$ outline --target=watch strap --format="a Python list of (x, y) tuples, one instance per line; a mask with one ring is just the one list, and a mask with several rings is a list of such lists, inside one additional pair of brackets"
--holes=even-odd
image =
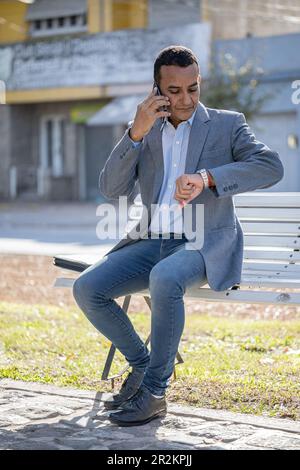
[(204, 183), (204, 187), (207, 188), (209, 188), (209, 181), (207, 171), (204, 169), (199, 169), (201, 170), (197, 170), (196, 173), (200, 174), (203, 179)]

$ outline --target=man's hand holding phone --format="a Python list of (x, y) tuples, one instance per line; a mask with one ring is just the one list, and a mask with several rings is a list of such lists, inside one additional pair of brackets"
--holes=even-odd
[(172, 114), (168, 111), (162, 111), (161, 108), (163, 106), (169, 106), (170, 102), (168, 97), (157, 95), (158, 91), (157, 86), (153, 90), (145, 100), (137, 106), (137, 111), (131, 128), (129, 132), (130, 137), (132, 140), (137, 142), (142, 140), (144, 136), (148, 134), (153, 126), (156, 120), (159, 118), (169, 117)]

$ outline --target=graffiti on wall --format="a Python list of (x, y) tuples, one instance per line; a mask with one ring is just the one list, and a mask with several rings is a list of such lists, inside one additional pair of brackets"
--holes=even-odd
[(168, 29), (150, 30), (125, 30), (96, 34), (78, 38), (56, 39), (14, 44), (10, 46), (0, 47), (0, 79), (5, 81), (7, 90), (80, 86), (105, 85), (133, 83), (147, 83), (152, 79), (153, 71), (153, 62), (156, 56), (161, 49), (172, 44), (180, 44), (191, 48), (199, 59), (202, 75), (206, 76), (208, 69), (210, 42), (210, 25), (206, 23), (196, 23)]

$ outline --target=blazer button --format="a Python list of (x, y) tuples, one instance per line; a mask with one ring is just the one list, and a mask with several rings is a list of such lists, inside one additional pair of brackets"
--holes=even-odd
[(227, 186), (222, 188), (224, 189), (223, 190), (226, 192), (228, 190)]
[(233, 188), (236, 188), (234, 189), (238, 188), (238, 184), (236, 182), (233, 186)]
[(229, 190), (232, 190), (233, 188), (232, 184), (231, 186), (230, 184), (228, 187)]

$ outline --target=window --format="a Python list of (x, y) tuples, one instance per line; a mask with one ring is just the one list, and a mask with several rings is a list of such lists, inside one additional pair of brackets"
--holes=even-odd
[(70, 23), (73, 27), (74, 26), (77, 24), (77, 19), (79, 18), (75, 15), (74, 15), (70, 17)]
[(40, 37), (59, 34), (65, 34), (81, 32), (86, 32), (87, 28), (87, 21), (86, 14), (80, 14), (76, 15), (62, 16), (57, 17), (49, 18), (43, 20), (41, 19), (35, 20), (31, 22), (31, 35), (35, 37)]

